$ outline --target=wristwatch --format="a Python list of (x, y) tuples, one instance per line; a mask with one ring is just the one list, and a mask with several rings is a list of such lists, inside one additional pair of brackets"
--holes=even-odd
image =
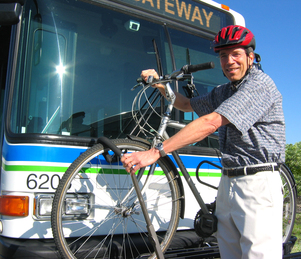
[(154, 148), (158, 150), (159, 150), (159, 152), (161, 156), (162, 157), (166, 156), (166, 154), (163, 148), (163, 144), (164, 143), (160, 142), (156, 144)]

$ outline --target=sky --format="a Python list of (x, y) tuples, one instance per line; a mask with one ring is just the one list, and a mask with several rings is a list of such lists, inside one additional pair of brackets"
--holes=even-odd
[(219, 3), (227, 5), (233, 10), (241, 14), (245, 19), (246, 27), (252, 31), (255, 36), (256, 42), (256, 53), (260, 54), (262, 60), (261, 63), (263, 69), (274, 81), (278, 89), (281, 93), (283, 97), (283, 107), (286, 125), (286, 144), (294, 144), (301, 141), (301, 61), (300, 63), (301, 53), (298, 44), (301, 44), (301, 32), (300, 28), (301, 24), (301, 0), (219, 0), (214, 0)]

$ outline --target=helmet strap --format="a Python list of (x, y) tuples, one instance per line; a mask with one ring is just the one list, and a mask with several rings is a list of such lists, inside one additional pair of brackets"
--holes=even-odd
[(248, 75), (250, 71), (252, 66), (250, 67), (246, 70), (246, 71), (245, 75), (239, 80), (232, 82), (231, 83), (231, 88), (233, 91), (237, 91), (239, 88), (241, 84), (245, 79), (247, 75)]

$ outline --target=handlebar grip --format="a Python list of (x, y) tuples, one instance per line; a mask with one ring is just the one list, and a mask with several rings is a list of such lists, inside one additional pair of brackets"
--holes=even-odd
[(190, 73), (196, 72), (202, 70), (211, 69), (215, 67), (214, 62), (206, 62), (208, 63), (203, 63), (195, 65), (187, 65), (183, 66), (183, 68), (181, 69), (185, 74)]

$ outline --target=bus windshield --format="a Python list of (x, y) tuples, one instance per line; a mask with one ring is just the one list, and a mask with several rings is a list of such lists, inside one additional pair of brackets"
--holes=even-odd
[[(138, 14), (102, 5), (101, 2), (44, 0), (42, 1), (26, 1), (22, 18), (24, 23), (28, 23), (28, 27), (21, 32), (17, 62), (17, 66), (9, 112), (9, 129), (12, 133), (25, 134), (29, 133), (46, 134), (56, 134), (68, 136), (94, 137), (105, 136), (113, 138), (128, 133), (124, 129), (125, 122), (129, 119), (133, 99), (137, 92), (130, 90), (143, 69), (157, 68), (156, 58), (153, 45), (153, 39), (157, 44), (161, 59), (164, 73), (170, 73), (174, 68), (174, 59), (177, 70), (187, 63), (187, 49), (189, 49), (191, 64), (214, 61), (216, 69), (194, 73), (194, 82), (200, 95), (209, 91), (214, 87), (226, 81), (216, 56), (211, 47), (212, 37), (203, 37), (193, 31), (183, 30), (183, 26), (178, 28), (148, 17), (144, 18)], [(172, 44), (168, 43), (169, 38)]]

